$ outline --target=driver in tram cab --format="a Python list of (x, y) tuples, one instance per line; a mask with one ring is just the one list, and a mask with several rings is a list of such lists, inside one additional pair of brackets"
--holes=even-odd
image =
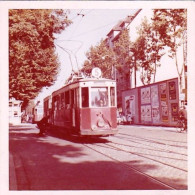
[(102, 99), (99, 100), (100, 107), (103, 107), (104, 105), (104, 103)]

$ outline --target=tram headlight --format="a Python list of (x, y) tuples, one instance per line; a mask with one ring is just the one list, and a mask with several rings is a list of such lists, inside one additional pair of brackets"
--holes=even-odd
[(96, 125), (92, 125), (91, 129), (93, 130), (97, 130), (97, 126)]

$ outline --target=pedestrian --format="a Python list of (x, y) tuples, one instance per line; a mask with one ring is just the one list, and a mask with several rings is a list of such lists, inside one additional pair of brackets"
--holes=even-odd
[(127, 119), (127, 123), (130, 124), (132, 123), (132, 116), (131, 112), (128, 112), (126, 117)]
[(187, 121), (187, 111), (185, 106), (183, 106), (179, 111), (179, 113), (178, 114), (180, 119), (186, 121)]
[(39, 129), (40, 130), (38, 135), (42, 136), (45, 132), (46, 126), (47, 128), (49, 116), (47, 116), (43, 117), (38, 123), (37, 121), (37, 125)]
[(185, 126), (184, 125), (184, 130), (187, 130), (187, 110), (185, 106), (184, 106), (179, 110), (178, 114), (179, 120), (181, 120)]

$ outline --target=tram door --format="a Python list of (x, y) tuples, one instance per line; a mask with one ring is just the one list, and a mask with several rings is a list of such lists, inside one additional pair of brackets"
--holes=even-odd
[(75, 101), (76, 103), (75, 98), (76, 98), (75, 95), (75, 90), (73, 90), (75, 89), (71, 90), (71, 108), (72, 122), (72, 126), (75, 127), (76, 125), (75, 114), (76, 116), (75, 111), (75, 106), (76, 108)]

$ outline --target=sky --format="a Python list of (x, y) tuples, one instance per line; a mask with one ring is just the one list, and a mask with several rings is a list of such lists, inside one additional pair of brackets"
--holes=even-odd
[(43, 92), (37, 99), (40, 97), (49, 95), (53, 90), (57, 89), (62, 86), (66, 80), (70, 76), (72, 69), (73, 65), (74, 70), (78, 70), (78, 66), (80, 69), (86, 59), (86, 53), (91, 46), (96, 46), (101, 40), (106, 38), (106, 36), (113, 27), (121, 20), (125, 19), (129, 15), (135, 13), (136, 9), (119, 9), (115, 10), (109, 9), (71, 9), (70, 11), (69, 18), (72, 20), (73, 24), (72, 24), (60, 34), (56, 35), (56, 39), (55, 43), (56, 47), (56, 51), (58, 54), (61, 65), (57, 81), (52, 87), (43, 90)]
[[(44, 88), (42, 92), (36, 99), (37, 100), (41, 99), (45, 97), (55, 90), (63, 86), (66, 80), (70, 75), (73, 67), (75, 71), (82, 67), (83, 64), (86, 59), (86, 53), (91, 46), (96, 46), (101, 40), (106, 38), (109, 32), (120, 20), (124, 20), (127, 16), (135, 13), (139, 9), (70, 9), (68, 17), (72, 20), (73, 24), (72, 24), (60, 34), (57, 33), (55, 43), (56, 47), (56, 51), (58, 55), (61, 64), (57, 80), (53, 86), (48, 88)], [(177, 77), (176, 69), (173, 60), (167, 57), (162, 57), (162, 67), (157, 70), (156, 81), (160, 81), (172, 78)], [(137, 28), (140, 24), (143, 18), (146, 17), (149, 21), (153, 15), (152, 9), (142, 9), (141, 11), (132, 22), (130, 25), (130, 37), (131, 41), (135, 41), (137, 37)], [(139, 73), (137, 73), (137, 86), (143, 85), (139, 79)], [(167, 73), (167, 67), (170, 69), (169, 73)], [(131, 80), (134, 81), (134, 79)]]

